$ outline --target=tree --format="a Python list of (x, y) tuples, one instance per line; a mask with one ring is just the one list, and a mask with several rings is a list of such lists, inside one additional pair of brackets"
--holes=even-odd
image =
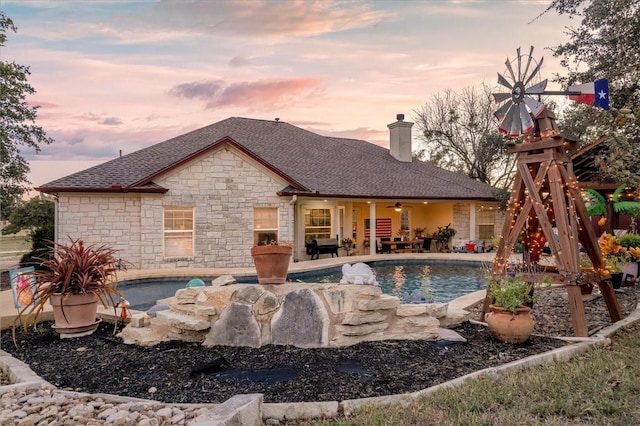
[[(30, 170), (29, 165), (20, 153), (20, 146), (25, 146), (39, 152), (41, 144), (49, 144), (53, 142), (52, 138), (48, 137), (43, 129), (35, 124), (38, 107), (30, 105), (26, 99), (26, 95), (33, 95), (36, 91), (27, 83), (27, 76), (30, 75), (29, 67), (1, 60), (0, 65), (0, 208), (0, 218), (6, 220), (9, 216), (11, 210), (17, 203), (22, 195), (29, 190), (27, 175)], [(7, 30), (17, 31), (12, 21), (4, 12), (0, 11), (0, 48), (5, 45)]]
[(508, 154), (504, 136), (499, 133), (497, 124), (493, 116), (495, 108), (490, 88), (484, 85), (482, 90), (467, 88), (458, 93), (449, 90), (434, 94), (429, 102), (414, 112), (417, 125), (421, 132), (426, 148), (417, 153), (418, 158), (425, 158), (443, 168), (461, 173), (500, 189), (508, 190), (512, 183), (517, 156)]
[[(561, 58), (561, 63), (568, 71), (567, 76), (557, 76), (555, 80), (567, 87), (575, 83), (585, 83), (597, 79), (604, 78), (609, 79), (611, 111), (599, 111), (594, 118), (585, 116), (578, 119), (591, 124), (584, 129), (592, 141), (605, 137), (606, 149), (594, 161), (601, 166), (602, 178), (614, 178), (621, 182), (629, 182), (637, 186), (640, 181), (640, 169), (636, 161), (640, 156), (640, 3), (636, 0), (553, 0), (545, 12), (554, 10), (558, 13), (581, 19), (579, 28), (568, 28), (566, 33), (569, 37), (569, 41), (553, 48), (554, 56)], [(568, 127), (568, 123), (577, 121), (575, 115), (560, 122), (561, 128)]]
[(31, 253), (26, 253), (21, 259), (21, 263), (31, 262), (35, 256), (42, 257), (45, 252), (49, 250), (50, 241), (55, 240), (55, 207), (53, 202), (43, 197), (35, 197), (28, 201), (20, 203), (14, 208), (9, 218), (9, 225), (2, 229), (2, 234), (14, 234), (26, 229), (32, 244)]
[(595, 129), (593, 125), (598, 119), (602, 112), (590, 105), (572, 102), (565, 108), (559, 118), (557, 123), (561, 133), (564, 137), (578, 142), (580, 148), (591, 143), (595, 140)]

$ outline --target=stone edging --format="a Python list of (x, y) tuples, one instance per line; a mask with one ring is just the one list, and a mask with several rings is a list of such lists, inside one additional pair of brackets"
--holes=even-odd
[[(500, 366), (477, 371), (447, 382), (415, 392), (377, 397), (335, 401), (284, 403), (262, 403), (262, 419), (291, 420), (309, 418), (328, 418), (352, 414), (359, 409), (368, 405), (382, 406), (389, 405), (409, 406), (425, 396), (443, 389), (462, 385), (471, 380), (485, 377), (496, 378), (508, 372), (517, 371), (552, 362), (564, 361), (593, 349), (610, 344), (610, 336), (622, 328), (640, 321), (640, 308), (636, 308), (629, 316), (601, 330), (591, 337), (579, 342), (541, 354), (535, 355)], [(14, 358), (5, 351), (0, 351), (0, 368), (15, 384), (0, 386), (0, 394), (9, 391), (24, 391), (38, 389), (44, 386), (55, 388), (34, 373), (27, 364)], [(177, 404), (163, 403), (156, 401), (105, 394), (91, 394), (106, 400), (125, 402), (134, 402), (156, 406), (168, 406), (196, 408), (200, 407), (213, 409), (220, 404)], [(88, 394), (56, 390), (58, 392), (81, 395)]]

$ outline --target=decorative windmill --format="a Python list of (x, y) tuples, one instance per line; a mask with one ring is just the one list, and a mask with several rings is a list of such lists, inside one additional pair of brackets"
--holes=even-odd
[[(592, 283), (597, 283), (603, 295), (612, 321), (621, 320), (621, 311), (606, 270), (605, 263), (599, 248), (596, 235), (590, 223), (568, 152), (576, 146), (576, 142), (564, 138), (559, 134), (553, 113), (547, 110), (542, 102), (531, 96), (552, 95), (587, 96), (595, 94), (595, 83), (573, 87), (567, 92), (545, 92), (547, 79), (531, 84), (538, 75), (543, 59), (538, 62), (533, 59), (533, 46), (528, 55), (522, 55), (518, 48), (516, 60), (506, 60), (507, 76), (498, 74), (498, 83), (510, 92), (493, 94), (496, 102), (502, 104), (494, 114), (499, 123), (499, 130), (513, 138), (524, 136), (521, 143), (509, 143), (508, 152), (518, 155), (517, 172), (511, 193), (501, 239), (492, 268), (492, 274), (502, 275), (518, 238), (522, 236), (525, 264), (536, 264), (540, 259), (543, 247), (548, 241), (556, 266), (546, 271), (545, 275), (554, 274), (554, 282), (566, 285), (575, 336), (586, 337), (588, 333), (580, 287)], [(593, 273), (582, 273), (579, 264), (579, 242), (584, 247), (595, 269)], [(484, 312), (488, 311), (491, 300), (487, 297), (484, 304)], [(605, 100), (608, 108), (608, 92)], [(531, 276), (532, 282), (538, 280)]]

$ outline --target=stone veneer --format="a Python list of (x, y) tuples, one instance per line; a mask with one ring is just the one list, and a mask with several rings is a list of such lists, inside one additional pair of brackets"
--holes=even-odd
[(439, 318), (447, 317), (447, 304), (401, 304), (397, 297), (383, 294), (379, 286), (367, 285), (324, 284), (297, 284), (280, 285), (236, 284), (224, 286), (187, 288), (178, 290), (173, 298), (167, 299), (169, 309), (156, 312), (156, 318), (149, 318), (146, 313), (136, 314), (130, 323), (120, 334), (126, 343), (152, 345), (168, 339), (201, 342), (206, 346), (221, 345), (259, 347), (266, 344), (289, 345), (303, 348), (348, 346), (364, 341), (396, 339), (437, 339), (440, 326)]
[[(292, 207), (287, 199), (276, 195), (287, 184), (282, 178), (268, 172), (253, 160), (231, 148), (226, 147), (202, 156), (191, 162), (156, 179), (155, 184), (170, 189), (166, 194), (142, 193), (117, 194), (65, 193), (60, 195), (58, 201), (57, 225), (58, 241), (64, 241), (69, 235), (73, 238), (82, 238), (87, 242), (107, 245), (117, 250), (120, 257), (131, 263), (133, 269), (164, 269), (188, 267), (210, 268), (221, 267), (229, 268), (254, 266), (249, 251), (253, 243), (253, 212), (255, 207), (271, 207), (279, 209), (280, 240), (293, 240), (290, 229)], [(194, 208), (195, 230), (194, 256), (181, 258), (165, 258), (163, 254), (163, 212), (165, 206), (185, 206)]]

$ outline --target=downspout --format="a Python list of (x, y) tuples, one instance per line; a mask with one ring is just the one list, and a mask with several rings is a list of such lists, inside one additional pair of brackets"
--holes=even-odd
[[(295, 224), (294, 220), (295, 212), (295, 204), (297, 200), (297, 195), (294, 194), (289, 204), (290, 208), (289, 209), (289, 230), (291, 239), (294, 243), (294, 248), (298, 246), (295, 240)], [(293, 262), (298, 262), (299, 258), (298, 257), (298, 250), (296, 249), (293, 253)]]
[(54, 241), (56, 242), (60, 242), (58, 238), (59, 222), (59, 199), (57, 193), (53, 195), (54, 209)]
[(369, 255), (377, 255), (376, 246), (376, 237), (377, 239), (376, 230), (376, 203), (374, 200), (370, 205), (370, 246)]

